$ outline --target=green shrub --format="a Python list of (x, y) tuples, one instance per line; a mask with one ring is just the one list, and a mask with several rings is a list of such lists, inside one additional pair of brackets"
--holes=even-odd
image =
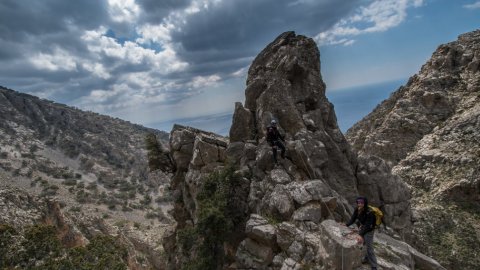
[(152, 198), (149, 194), (145, 194), (144, 197), (145, 198), (141, 200), (140, 203), (144, 205), (148, 205), (152, 202)]
[(49, 196), (55, 196), (57, 193), (57, 189), (58, 191), (59, 187), (55, 185), (46, 185), (42, 187), (44, 188), (43, 189), (40, 195), (40, 196), (44, 197)]
[(37, 151), (39, 147), (35, 144), (31, 145), (29, 149), (30, 153), (32, 153), (32, 154), (36, 152)]
[(70, 186), (75, 186), (77, 184), (77, 180), (75, 179), (65, 179), (62, 183), (63, 185)]
[(20, 169), (16, 169), (12, 172), (13, 176), (19, 176), (20, 174)]
[(76, 187), (80, 189), (81, 189), (85, 188), (85, 183), (83, 182), (78, 182)]
[(18, 244), (13, 244), (13, 238), (19, 234), (13, 227), (7, 224), (0, 224), (0, 269), (63, 269), (76, 269), (83, 270), (106, 269), (122, 270), (127, 269), (127, 250), (113, 237), (102, 235), (98, 235), (90, 239), (90, 243), (84, 247), (66, 248), (61, 244), (56, 235), (57, 232), (53, 226), (43, 225), (36, 225), (26, 228), (22, 235), (23, 240)]
[(11, 247), (14, 242), (14, 236), (17, 235), (17, 231), (13, 227), (8, 224), (0, 224), (0, 267), (1, 269), (5, 268), (11, 264), (12, 257), (9, 251), (10, 251)]
[(79, 206), (74, 206), (70, 208), (70, 211), (75, 212), (80, 212), (81, 211), (81, 207)]
[(183, 254), (195, 254), (189, 257), (192, 259), (182, 267), (186, 269), (217, 269), (224, 261), (224, 256), (223, 245), (227, 238), (233, 231), (235, 227), (240, 221), (238, 215), (235, 214), (236, 209), (233, 201), (235, 189), (239, 182), (239, 176), (235, 175), (235, 170), (233, 166), (227, 166), (223, 170), (212, 173), (203, 181), (203, 186), (198, 195), (197, 223), (194, 228), (183, 229), (179, 231), (178, 238)]
[(91, 202), (91, 198), (90, 193), (86, 192), (83, 190), (78, 190), (76, 194), (76, 198), (77, 202), (82, 203), (86, 203)]
[(96, 182), (91, 182), (87, 185), (86, 189), (91, 190), (97, 190), (97, 186)]
[(25, 239), (22, 244), (24, 250), (20, 251), (19, 257), (27, 266), (31, 266), (35, 265), (35, 262), (46, 258), (59, 256), (61, 252), (61, 244), (56, 235), (55, 227), (47, 225), (34, 225), (28, 228), (27, 228), (24, 234)]

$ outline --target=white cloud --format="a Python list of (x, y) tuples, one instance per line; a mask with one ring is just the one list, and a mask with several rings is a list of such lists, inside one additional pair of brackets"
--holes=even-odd
[[(105, 28), (100, 28), (93, 31), (86, 31), (82, 37), (91, 53), (96, 54), (98, 58), (102, 53), (107, 56), (118, 59), (116, 65), (123, 65), (127, 64), (136, 65), (145, 65), (150, 66), (160, 73), (164, 75), (169, 73), (184, 70), (188, 65), (188, 63), (182, 61), (177, 57), (176, 53), (171, 44), (168, 43), (162, 44), (164, 49), (158, 52), (152, 49), (142, 47), (139, 43), (132, 41), (126, 41), (123, 45), (119, 43), (113, 38), (105, 36)], [(158, 38), (151, 35), (152, 31), (145, 31), (149, 36), (136, 39), (139, 41), (153, 40), (153, 38)]]
[(480, 1), (478, 1), (476, 2), (471, 4), (463, 5), (464, 8), (471, 9), (480, 9)]
[(192, 81), (188, 84), (191, 88), (196, 89), (202, 88), (215, 85), (217, 82), (221, 80), (221, 77), (215, 74), (214, 75), (208, 76), (198, 76), (194, 77)]
[(248, 69), (250, 67), (243, 67), (232, 73), (231, 74), (232, 77), (245, 77), (247, 75)]
[(158, 25), (152, 25), (150, 24), (142, 25), (137, 28), (137, 33), (142, 36), (135, 41), (141, 44), (154, 43), (164, 44), (171, 41), (170, 32), (174, 27), (174, 25), (169, 23), (165, 23)]
[(411, 7), (419, 7), (423, 4), (423, 0), (376, 0), (367, 6), (360, 7), (354, 14), (348, 18), (341, 20), (330, 29), (317, 35), (314, 39), (321, 45), (335, 45), (339, 44), (347, 46), (353, 44), (354, 40), (353, 37), (364, 34), (378, 32), (383, 32), (399, 25), (407, 18), (407, 9)]
[(135, 2), (135, 0), (108, 0), (108, 11), (113, 21), (121, 23), (125, 22), (129, 23), (134, 22), (140, 13), (140, 8)]
[(75, 71), (77, 68), (76, 60), (74, 56), (71, 55), (66, 51), (58, 47), (54, 49), (53, 54), (38, 53), (30, 58), (30, 62), (38, 69), (45, 69), (51, 71)]
[(86, 70), (92, 73), (93, 75), (103, 79), (108, 79), (112, 76), (109, 73), (101, 63), (96, 63), (86, 62), (82, 64), (82, 67)]

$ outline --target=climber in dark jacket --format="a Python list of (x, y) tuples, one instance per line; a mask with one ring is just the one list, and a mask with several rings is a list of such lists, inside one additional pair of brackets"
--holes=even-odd
[(271, 125), (267, 127), (267, 132), (266, 139), (272, 148), (273, 152), (273, 158), (276, 165), (277, 163), (277, 147), (281, 149), (281, 157), (285, 159), (285, 152), (286, 150), (284, 144), (281, 142), (284, 141), (284, 138), (280, 133), (277, 128), (277, 124), (276, 120), (271, 120)]
[(357, 225), (359, 228), (359, 237), (357, 240), (359, 243), (363, 243), (367, 248), (367, 255), (363, 258), (362, 263), (366, 263), (369, 262), (373, 270), (377, 270), (377, 262), (373, 247), (374, 232), (376, 221), (376, 217), (374, 213), (369, 209), (368, 205), (368, 201), (366, 197), (357, 197), (356, 202), (357, 206), (349, 222), (345, 224), (347, 227), (353, 224), (358, 220)]

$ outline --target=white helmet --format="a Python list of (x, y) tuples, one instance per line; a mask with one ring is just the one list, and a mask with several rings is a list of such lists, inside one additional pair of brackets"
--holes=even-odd
[(271, 125), (276, 125), (277, 123), (277, 121), (273, 119), (272, 121), (271, 119)]

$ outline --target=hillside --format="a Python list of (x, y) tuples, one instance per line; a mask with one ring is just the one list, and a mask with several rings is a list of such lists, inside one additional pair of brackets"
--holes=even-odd
[[(98, 231), (95, 224), (104, 224), (107, 235), (118, 235), (121, 230), (126, 238), (134, 239), (135, 247), (130, 243), (130, 252), (139, 252), (138, 261), (134, 260), (130, 265), (144, 266), (159, 265), (158, 254), (152, 251), (161, 248), (160, 242), (163, 233), (170, 225), (172, 221), (167, 212), (171, 207), (171, 197), (168, 186), (173, 168), (171, 164), (164, 166), (164, 170), (149, 171), (145, 140), (147, 134), (154, 134), (162, 146), (169, 140), (167, 133), (147, 128), (114, 118), (80, 110), (1, 87), (0, 92), (0, 168), (2, 189), (21, 190), (30, 196), (37, 197), (49, 202), (57, 202), (61, 207), (61, 212), (74, 220), (73, 224), (83, 229), (82, 234), (92, 237), (92, 231)], [(4, 217), (0, 222), (8, 224), (15, 221)], [(163, 150), (168, 157), (168, 150), (164, 145)], [(38, 218), (32, 217), (32, 221), (40, 222)], [(85, 222), (88, 220), (101, 220), (94, 222)]]

